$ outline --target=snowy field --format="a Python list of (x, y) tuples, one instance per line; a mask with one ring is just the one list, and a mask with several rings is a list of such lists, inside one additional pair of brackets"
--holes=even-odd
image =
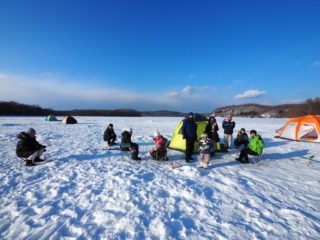
[[(237, 132), (242, 126), (248, 130), (255, 129), (261, 134), (266, 144), (263, 159), (259, 164), (242, 165), (235, 161), (239, 150), (232, 150), (232, 153), (219, 153), (211, 160), (209, 170), (200, 170), (196, 161), (176, 169), (171, 169), (169, 165), (158, 164), (151, 161), (148, 152), (152, 146), (153, 133), (156, 128), (169, 139), (181, 118), (118, 118), (96, 117), (77, 117), (78, 125), (63, 125), (58, 122), (44, 122), (44, 118), (1, 117), (0, 125), (0, 239), (7, 239), (248, 239), (320, 239), (320, 145), (313, 143), (303, 143), (274, 139), (274, 130), (280, 128), (287, 119), (255, 119), (235, 118)], [(18, 133), (30, 127), (36, 128), (38, 142), (48, 146), (45, 157), (55, 161), (34, 167), (25, 167), (15, 155), (15, 147)], [(139, 163), (130, 161), (127, 155), (122, 156), (118, 150), (107, 151), (102, 140), (102, 135), (106, 125), (112, 121), (117, 135), (121, 135), (121, 129), (125, 127), (133, 127), (133, 140), (139, 144), (143, 160)], [(184, 163), (182, 153), (170, 150), (169, 157), (171, 161)], [(317, 156), (310, 162), (300, 157), (308, 154)], [(222, 119), (218, 118), (220, 129)]]

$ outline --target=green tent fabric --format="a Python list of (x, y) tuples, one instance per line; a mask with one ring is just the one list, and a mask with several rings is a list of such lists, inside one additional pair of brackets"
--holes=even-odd
[(54, 115), (50, 115), (46, 117), (45, 121), (58, 121), (56, 117)]
[[(182, 130), (183, 120), (179, 122), (179, 123), (175, 129), (169, 145), (168, 148), (171, 149), (182, 151), (185, 151), (186, 146), (186, 142), (182, 135)], [(199, 140), (202, 133), (203, 134), (205, 131), (205, 129), (208, 122), (206, 117), (202, 115), (199, 114), (195, 114), (194, 118), (197, 126), (197, 140)], [(198, 142), (195, 142), (195, 146), (194, 150), (197, 151), (198, 151)]]

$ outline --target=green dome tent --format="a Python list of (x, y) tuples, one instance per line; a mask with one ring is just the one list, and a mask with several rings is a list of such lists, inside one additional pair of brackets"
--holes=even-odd
[(46, 121), (58, 121), (56, 117), (54, 115), (50, 115), (46, 117), (45, 120)]
[[(171, 149), (182, 151), (185, 151), (186, 145), (186, 141), (184, 138), (183, 140), (182, 131), (183, 120), (179, 122), (179, 123), (175, 129), (169, 145), (168, 148)], [(206, 117), (202, 115), (198, 114), (194, 114), (194, 119), (197, 126), (197, 139), (198, 141), (200, 137), (205, 131), (206, 126), (208, 123), (208, 121)], [(197, 151), (198, 151), (198, 142), (195, 142), (195, 146), (194, 150)]]

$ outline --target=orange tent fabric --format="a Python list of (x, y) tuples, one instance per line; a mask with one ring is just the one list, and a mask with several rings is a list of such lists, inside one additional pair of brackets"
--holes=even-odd
[(320, 116), (312, 115), (306, 115), (308, 116), (304, 116), (290, 119), (284, 126), (284, 127), (276, 131), (279, 135), (280, 138), (282, 138), (299, 141), (303, 141), (318, 142), (320, 143)]

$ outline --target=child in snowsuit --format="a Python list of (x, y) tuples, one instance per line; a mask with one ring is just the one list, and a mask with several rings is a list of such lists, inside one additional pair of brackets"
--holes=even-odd
[(163, 160), (167, 161), (168, 160), (167, 155), (167, 139), (165, 138), (156, 130), (154, 133), (154, 139), (153, 139), (155, 144), (151, 150), (150, 151), (150, 155), (152, 156), (153, 160)]
[[(134, 160), (140, 160), (142, 159), (138, 157), (139, 153), (139, 148), (138, 144), (135, 143), (131, 141), (132, 131), (132, 129), (130, 128), (126, 129), (124, 129), (122, 133), (121, 145), (120, 146), (121, 151), (130, 151), (131, 153), (131, 159)], [(128, 145), (131, 147), (124, 147), (124, 145)]]
[(239, 158), (236, 158), (236, 160), (241, 162), (242, 163), (249, 163), (249, 160), (248, 155), (252, 155), (257, 156), (262, 154), (263, 150), (265, 144), (260, 135), (259, 136), (255, 130), (251, 130), (250, 133), (251, 139), (248, 147), (244, 147), (241, 151)]
[(235, 123), (236, 122), (232, 121), (232, 116), (230, 115), (228, 115), (226, 119), (223, 121), (222, 126), (224, 130), (224, 147), (227, 149), (231, 147), (232, 141), (233, 130), (235, 127)]
[(31, 128), (26, 132), (21, 132), (18, 136), (19, 140), (16, 147), (16, 155), (20, 158), (26, 159), (26, 166), (35, 166), (37, 162), (42, 162), (45, 161), (39, 157), (46, 151), (46, 146), (42, 145), (41, 144), (37, 142), (35, 135), (36, 135), (36, 131), (32, 128)]
[(213, 154), (216, 149), (217, 143), (220, 142), (219, 136), (218, 133), (219, 128), (215, 118), (214, 116), (211, 116), (208, 121), (208, 124), (206, 125), (205, 132), (207, 134), (208, 138), (210, 138), (213, 144), (212, 151)]
[(213, 146), (211, 139), (207, 137), (207, 134), (202, 134), (200, 139), (199, 142), (200, 160), (200, 168), (208, 168), (208, 166), (212, 149), (212, 144)]
[(109, 125), (105, 131), (104, 134), (104, 141), (107, 141), (108, 142), (108, 146), (110, 146), (114, 145), (116, 140), (117, 136), (114, 131), (113, 126), (113, 124), (109, 124)]
[(248, 136), (244, 128), (240, 128), (242, 129), (238, 132), (237, 137), (237, 139), (235, 139), (234, 144), (236, 147), (240, 147), (242, 144), (246, 147), (249, 143)]

